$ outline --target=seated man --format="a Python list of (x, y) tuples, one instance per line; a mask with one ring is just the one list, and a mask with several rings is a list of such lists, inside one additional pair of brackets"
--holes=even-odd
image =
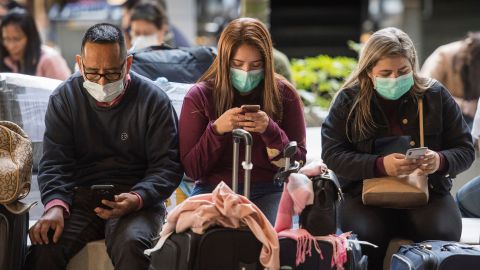
[[(51, 96), (45, 118), (44, 152), (39, 168), (38, 180), (45, 211), (43, 215), (30, 230), (30, 238), (33, 245), (27, 257), (27, 269), (65, 269), (68, 261), (90, 241), (105, 238), (108, 253), (116, 269), (148, 269), (149, 258), (143, 255), (143, 251), (152, 246), (152, 238), (158, 234), (165, 216), (164, 203), (178, 185), (183, 174), (179, 158), (176, 114), (167, 96), (151, 82), (130, 71), (132, 57), (127, 55), (123, 33), (115, 26), (104, 23), (90, 27), (82, 39), (81, 54), (75, 57), (80, 70), (57, 88)], [(116, 195), (112, 201), (102, 200), (100, 207), (90, 189), (91, 185), (114, 185)]]

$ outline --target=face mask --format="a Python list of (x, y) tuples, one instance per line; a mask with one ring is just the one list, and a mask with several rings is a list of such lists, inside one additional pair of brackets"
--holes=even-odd
[(83, 86), (92, 97), (99, 102), (110, 102), (119, 96), (124, 90), (124, 83), (123, 78), (119, 80), (105, 85), (101, 85), (97, 83), (86, 80), (84, 81)]
[(400, 76), (396, 78), (385, 78), (375, 77), (375, 90), (384, 98), (390, 100), (397, 100), (406, 93), (410, 90), (414, 83), (413, 77), (413, 73), (411, 71), (410, 73)]
[(238, 69), (230, 68), (230, 74), (232, 85), (241, 93), (248, 93), (257, 86), (264, 77), (263, 69), (254, 70), (250, 71), (245, 71)]
[(151, 46), (159, 45), (158, 39), (156, 33), (155, 33), (151, 35), (144, 35), (138, 36), (132, 39), (132, 45), (133, 43), (132, 49), (137, 50), (138, 50)]

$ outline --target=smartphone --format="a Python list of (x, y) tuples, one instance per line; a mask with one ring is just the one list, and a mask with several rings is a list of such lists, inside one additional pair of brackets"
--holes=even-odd
[(254, 113), (259, 111), (260, 109), (260, 105), (242, 105), (241, 108), (244, 113)]
[(93, 197), (96, 203), (96, 207), (99, 207), (107, 209), (112, 209), (101, 202), (103, 200), (114, 201), (115, 191), (115, 186), (113, 185), (91, 185), (90, 189), (93, 195)]
[(426, 147), (421, 147), (417, 148), (412, 148), (407, 150), (406, 155), (406, 159), (418, 159), (426, 154), (426, 151), (429, 149)]

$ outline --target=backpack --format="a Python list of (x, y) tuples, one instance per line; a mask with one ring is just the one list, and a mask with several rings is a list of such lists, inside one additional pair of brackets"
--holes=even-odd
[(154, 81), (160, 77), (165, 77), (169, 82), (188, 83), (195, 83), (211, 65), (215, 56), (215, 52), (213, 48), (203, 46), (183, 48), (173, 48), (166, 45), (151, 46), (132, 53), (133, 59), (131, 70)]

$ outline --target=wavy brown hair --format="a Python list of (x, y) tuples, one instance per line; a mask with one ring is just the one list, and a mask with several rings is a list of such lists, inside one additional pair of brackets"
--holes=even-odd
[(404, 57), (411, 63), (413, 75), (414, 84), (409, 94), (418, 99), (429, 86), (430, 80), (423, 78), (418, 75), (418, 63), (417, 54), (413, 43), (407, 34), (399, 29), (393, 27), (389, 27), (376, 32), (370, 37), (360, 53), (357, 67), (343, 85), (342, 89), (357, 87), (359, 92), (348, 115), (346, 129), (348, 137), (350, 141), (356, 141), (365, 139), (374, 133), (378, 126), (373, 119), (371, 112), (372, 98), (375, 92), (373, 83), (369, 75), (378, 61), (384, 58), (399, 56)]
[(243, 44), (247, 44), (256, 47), (262, 56), (264, 73), (263, 86), (263, 99), (262, 110), (266, 112), (269, 116), (276, 121), (281, 121), (282, 109), (282, 101), (278, 85), (280, 78), (274, 72), (271, 37), (265, 25), (257, 19), (249, 18), (241, 18), (231, 21), (221, 33), (218, 43), (218, 55), (208, 70), (202, 76), (198, 81), (207, 81), (213, 84), (213, 98), (216, 118), (220, 116), (227, 110), (232, 108), (234, 100), (234, 89), (231, 83), (230, 76), (230, 71), (231, 61), (238, 47)]

